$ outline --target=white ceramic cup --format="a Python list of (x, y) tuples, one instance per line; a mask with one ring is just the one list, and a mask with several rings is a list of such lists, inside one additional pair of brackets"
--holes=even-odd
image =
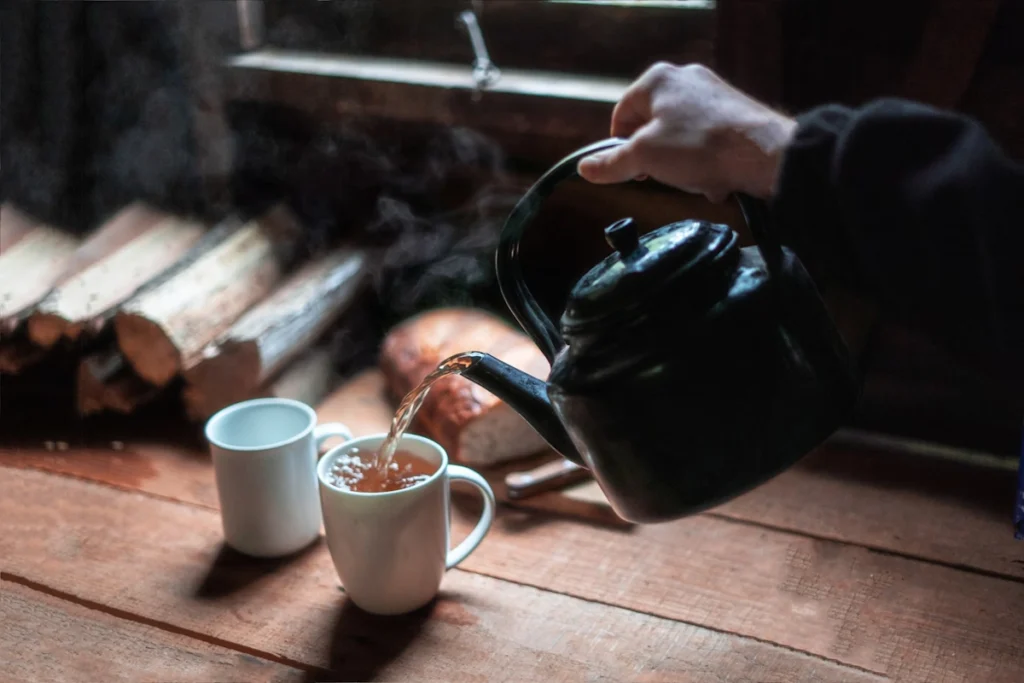
[[(484, 479), (473, 470), (449, 463), (446, 451), (438, 444), (424, 437), (406, 434), (397, 448), (424, 459), (438, 468), (429, 479), (404, 489), (381, 493), (352, 492), (333, 485), (330, 472), (338, 457), (356, 448), (373, 453), (385, 439), (385, 433), (355, 439), (330, 451), (319, 461), (318, 472), (326, 540), (338, 575), (349, 598), (364, 611), (381, 615), (401, 614), (416, 610), (430, 602), (438, 592), (445, 571), (461, 563), (480, 543), (492, 524), (495, 507), (494, 493)], [(484, 503), (482, 515), (472, 532), (455, 549), (450, 549), (450, 480), (468, 481), (481, 492)]]
[(237, 403), (223, 409), (210, 418), (205, 427), (205, 435), (211, 450), (220, 505), (225, 543), (238, 551), (255, 557), (276, 557), (294, 553), (310, 544), (319, 537), (322, 521), (317, 485), (316, 468), (320, 446), (331, 436), (347, 440), (352, 438), (351, 432), (341, 423), (329, 423), (318, 426), (316, 412), (304, 403), (288, 399), (264, 398)]

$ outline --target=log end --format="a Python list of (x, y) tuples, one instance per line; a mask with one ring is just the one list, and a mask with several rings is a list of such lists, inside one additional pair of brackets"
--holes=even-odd
[(77, 408), (80, 415), (87, 416), (108, 411), (123, 414), (129, 414), (142, 405), (150, 401), (159, 394), (159, 389), (144, 382), (131, 371), (121, 355), (114, 352), (91, 354), (81, 360), (78, 367), (76, 392), (77, 396)]
[(51, 348), (64, 336), (69, 336), (69, 329), (72, 323), (57, 313), (37, 312), (29, 318), (27, 325), (28, 336), (36, 345), (47, 349)]
[(182, 371), (186, 384), (182, 392), (182, 399), (190, 419), (196, 421), (205, 420), (219, 410), (236, 402), (246, 400), (257, 396), (262, 378), (260, 370), (260, 357), (257, 344), (252, 342), (240, 343), (227, 342), (221, 346), (208, 346), (202, 362)]
[(147, 382), (157, 387), (162, 387), (168, 384), (177, 374), (181, 365), (181, 358), (178, 350), (159, 325), (139, 315), (126, 312), (118, 312), (114, 321), (115, 332), (122, 354), (138, 375)]
[(23, 370), (33, 365), (45, 356), (45, 351), (33, 345), (23, 338), (0, 341), (0, 374), (17, 375)]

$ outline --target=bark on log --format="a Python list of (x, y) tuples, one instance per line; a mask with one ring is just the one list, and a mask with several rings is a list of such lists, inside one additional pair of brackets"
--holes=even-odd
[(35, 305), (48, 293), (68, 267), (81, 240), (50, 226), (37, 223), (8, 249), (0, 253), (0, 335), (7, 335), (15, 330)]
[(36, 306), (27, 323), (29, 338), (43, 348), (50, 348), (63, 337), (74, 340), (84, 331), (94, 334), (100, 331), (113, 316), (117, 306), (127, 300), (144, 285), (163, 273), (188, 254), (205, 231), (201, 224), (169, 215), (139, 203), (125, 208), (108, 221), (77, 252), (66, 278)]
[(164, 386), (185, 367), (191, 367), (207, 345), (219, 336), (238, 319), (240, 315), (269, 294), (282, 278), (284, 263), (288, 260), (299, 233), (298, 225), (286, 209), (278, 207), (260, 218), (229, 232), (226, 236), (157, 286), (147, 289), (127, 302), (115, 316), (114, 324), (119, 346), (125, 358), (141, 378), (158, 387)]
[(35, 221), (12, 204), (8, 202), (3, 204), (0, 208), (0, 254), (11, 248), (36, 225)]
[(80, 415), (86, 416), (107, 411), (128, 414), (156, 397), (160, 389), (145, 382), (134, 373), (116, 349), (90, 355), (82, 359), (78, 367), (76, 393), (77, 397), (77, 408)]
[(366, 256), (362, 251), (343, 249), (307, 264), (292, 275), (268, 297), (245, 314), (224, 334), (212, 343), (183, 370), (186, 385), (183, 394), (187, 412), (192, 419), (204, 419), (226, 405), (249, 398), (302, 352), (316, 342), (324, 332), (346, 309), (356, 297), (367, 273)]

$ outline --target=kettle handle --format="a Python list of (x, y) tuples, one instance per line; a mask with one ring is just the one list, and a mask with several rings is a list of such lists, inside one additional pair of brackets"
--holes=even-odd
[[(536, 216), (542, 203), (562, 181), (577, 175), (577, 166), (580, 160), (595, 153), (620, 146), (627, 141), (621, 138), (609, 138), (591, 144), (573, 152), (558, 162), (542, 175), (514, 206), (503, 227), (495, 257), (496, 276), (502, 296), (517, 321), (538, 346), (550, 363), (565, 343), (556, 325), (543, 311), (526, 285), (519, 260), (520, 241), (527, 227)], [(782, 261), (782, 247), (768, 229), (770, 214), (764, 201), (737, 192), (736, 198), (746, 223), (762, 255), (770, 275), (780, 272)]]

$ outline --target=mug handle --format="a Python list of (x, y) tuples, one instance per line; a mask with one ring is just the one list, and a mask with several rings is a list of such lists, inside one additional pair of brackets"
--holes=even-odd
[(449, 465), (447, 469), (447, 476), (450, 481), (460, 480), (470, 483), (480, 491), (484, 502), (484, 508), (480, 519), (469, 535), (456, 547), (448, 552), (446, 562), (446, 569), (450, 569), (458, 565), (476, 549), (492, 525), (496, 503), (494, 494), (491, 488), (484, 478), (476, 472), (468, 468), (457, 465)]
[(345, 441), (353, 440), (353, 435), (347, 426), (341, 423), (331, 422), (316, 426), (313, 432), (313, 438), (315, 443), (318, 460), (324, 442), (328, 439), (334, 437), (338, 437)]

